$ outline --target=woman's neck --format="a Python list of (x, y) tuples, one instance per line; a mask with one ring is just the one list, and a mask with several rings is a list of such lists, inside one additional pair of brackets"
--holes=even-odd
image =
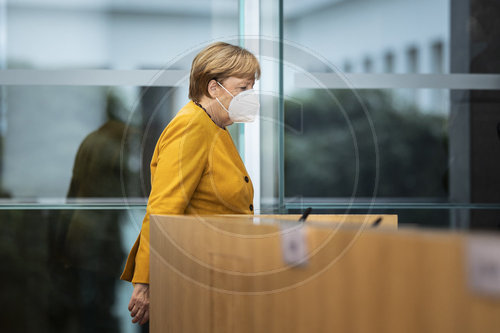
[(203, 95), (198, 102), (205, 110), (213, 121), (220, 127), (224, 128), (232, 123), (228, 117), (222, 117), (222, 115), (227, 115), (227, 112), (223, 109), (221, 113), (221, 107), (215, 99), (211, 99)]

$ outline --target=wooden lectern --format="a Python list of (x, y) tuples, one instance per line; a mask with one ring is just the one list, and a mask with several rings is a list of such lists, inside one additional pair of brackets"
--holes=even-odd
[[(261, 215), (257, 216), (151, 216), (151, 325), (151, 332), (267, 332), (498, 332), (500, 327), (500, 302), (496, 299), (476, 295), (468, 289), (465, 277), (463, 242), (467, 235), (457, 233), (408, 230), (397, 230), (397, 216), (387, 214), (375, 229), (371, 225), (379, 215), (311, 215), (305, 224), (294, 223), (298, 216)], [(293, 257), (305, 250), (305, 256)]]

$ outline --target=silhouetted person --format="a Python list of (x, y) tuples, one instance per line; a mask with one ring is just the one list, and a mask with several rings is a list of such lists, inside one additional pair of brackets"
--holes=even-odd
[[(120, 236), (120, 217), (123, 212), (119, 210), (83, 210), (61, 211), (53, 249), (56, 262), (55, 278), (59, 283), (55, 287), (56, 296), (51, 311), (52, 324), (54, 329), (66, 332), (119, 332), (119, 321), (112, 312), (115, 296), (115, 287), (124, 257)], [(81, 144), (76, 155), (70, 187), (67, 194), (67, 198), (123, 198), (129, 185), (127, 180), (136, 178), (127, 170), (128, 150), (128, 140), (133, 133), (116, 115), (120, 107), (119, 99), (109, 94), (107, 104), (108, 121), (98, 129), (87, 136)]]

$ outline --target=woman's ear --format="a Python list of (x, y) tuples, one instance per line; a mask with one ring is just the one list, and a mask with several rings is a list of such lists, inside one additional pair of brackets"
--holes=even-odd
[(210, 94), (211, 98), (213, 98), (218, 97), (218, 93), (217, 91), (218, 85), (215, 79), (213, 79), (209, 81), (207, 89), (208, 89), (208, 93)]

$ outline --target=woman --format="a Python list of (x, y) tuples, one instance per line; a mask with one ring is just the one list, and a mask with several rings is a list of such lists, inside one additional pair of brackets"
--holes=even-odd
[(191, 101), (182, 108), (164, 130), (157, 143), (151, 162), (151, 175), (152, 187), (141, 231), (129, 255), (121, 279), (130, 281), (135, 285), (129, 305), (133, 323), (145, 324), (149, 319), (149, 215), (154, 214), (160, 215), (175, 214), (253, 214), (253, 187), (245, 167), (226, 127), (234, 122), (251, 122), (259, 110), (258, 98), (252, 90), (255, 80), (260, 77), (260, 67), (255, 56), (243, 48), (222, 42), (217, 42), (203, 49), (193, 60), (190, 76), (189, 95)]

